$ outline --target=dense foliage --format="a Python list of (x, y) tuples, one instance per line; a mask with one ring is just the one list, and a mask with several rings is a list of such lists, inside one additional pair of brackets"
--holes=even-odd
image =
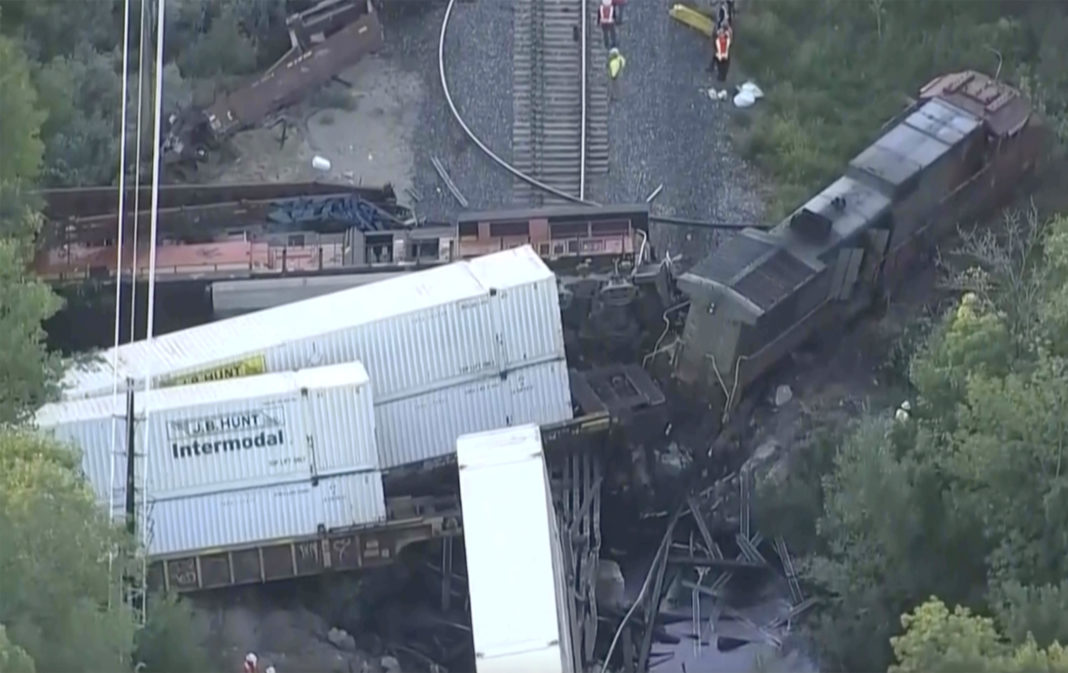
[[(1068, 670), (1068, 658), (1058, 644), (1068, 641), (1068, 417), (1068, 216), (1031, 210), (963, 236), (947, 285), (960, 291), (954, 306), (907, 350), (888, 354), (902, 366), (899, 379), (912, 403), (912, 417), (901, 423), (889, 409), (868, 411), (848, 428), (826, 426), (794, 457), (786, 483), (767, 484), (760, 496), (760, 524), (766, 535), (781, 532), (789, 537), (810, 590), (823, 600), (808, 625), (820, 654), (821, 670), (976, 671)], [(782, 214), (829, 181), (930, 78), (942, 72), (972, 68), (999, 74), (1024, 89), (1061, 142), (1050, 150), (1056, 160), (1068, 139), (1068, 71), (1064, 67), (1063, 45), (1068, 44), (1068, 4), (1014, 1), (933, 2), (918, 0), (751, 0), (738, 18), (738, 64), (768, 92), (766, 100), (739, 120), (743, 148), (774, 181), (775, 213)]]
[[(0, 672), (67, 671), (129, 671), (141, 660), (146, 671), (205, 671), (205, 662), (192, 627), (188, 606), (170, 599), (157, 602), (144, 629), (137, 630), (135, 617), (118, 598), (119, 577), (132, 546), (124, 531), (112, 525), (82, 478), (76, 453), (22, 426), (28, 413), (53, 393), (58, 370), (56, 360), (47, 352), (41, 325), (61, 304), (50, 288), (25, 272), (41, 216), (31, 191), (43, 170), (63, 170), (67, 176), (84, 175), (111, 130), (107, 123), (97, 124), (108, 104), (94, 99), (105, 94), (112, 71), (105, 55), (87, 50), (98, 36), (91, 28), (99, 18), (91, 13), (100, 3), (70, 1), (61, 3), (13, 3), (20, 13), (10, 12), (8, 3), (2, 4), (4, 28), (10, 30), (14, 13), (23, 30), (18, 36), (0, 35), (0, 80), (4, 85), (0, 103), (0, 382), (0, 568)], [(86, 105), (97, 105), (98, 118), (86, 117)], [(44, 66), (25, 57), (28, 52), (46, 60)], [(72, 44), (69, 35), (84, 36), (84, 43)], [(67, 160), (85, 161), (77, 170)], [(108, 566), (109, 554), (120, 561)], [(53, 15), (42, 15), (50, 5)]]
[(841, 168), (846, 159), (864, 147), (887, 119), (897, 113), (924, 83), (941, 73), (970, 68), (995, 74), (1001, 54), (1000, 76), (1031, 92), (1063, 138), (1068, 139), (1068, 69), (1064, 68), (1064, 45), (1068, 43), (1068, 11), (1064, 3), (1026, 0), (969, 0), (965, 2), (918, 0), (749, 0), (739, 5), (737, 56), (740, 71), (755, 78), (768, 93), (759, 113), (741, 116), (743, 148), (776, 183), (772, 210), (780, 215), (829, 181)]
[[(0, 105), (28, 105), (29, 112), (41, 118), (39, 139), (15, 139), (4, 136), (15, 125), (0, 125), (0, 147), (23, 150), (26, 143), (41, 143), (39, 179), (46, 186), (78, 186), (114, 183), (119, 163), (119, 126), (121, 118), (123, 4), (122, 0), (0, 0), (0, 34), (7, 38), (0, 60), (13, 59), (27, 64), (28, 81), (17, 82), (18, 87), (32, 86), (34, 92), (30, 98), (18, 94)], [(167, 3), (166, 62), (171, 66), (164, 77), (169, 89), (180, 80), (191, 80), (203, 85), (204, 94), (209, 100), (217, 88), (230, 85), (234, 78), (254, 72), (281, 55), (289, 46), (284, 24), (288, 12), (285, 0), (172, 0)], [(154, 44), (150, 29), (155, 26), (154, 3), (146, 4), (146, 53), (144, 109), (150, 120), (152, 91), (150, 82)], [(137, 65), (141, 48), (138, 37), (139, 2), (131, 2), (130, 105), (136, 102)], [(189, 96), (164, 96), (165, 110), (190, 104)], [(152, 133), (144, 133), (146, 147)]]

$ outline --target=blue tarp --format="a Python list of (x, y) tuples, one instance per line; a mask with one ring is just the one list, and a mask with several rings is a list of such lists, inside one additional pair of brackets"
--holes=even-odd
[(370, 202), (352, 194), (348, 195), (301, 197), (275, 201), (268, 215), (268, 221), (286, 230), (300, 229), (309, 224), (341, 223), (356, 227), (363, 232), (373, 232), (401, 228), (402, 224), (387, 212)]

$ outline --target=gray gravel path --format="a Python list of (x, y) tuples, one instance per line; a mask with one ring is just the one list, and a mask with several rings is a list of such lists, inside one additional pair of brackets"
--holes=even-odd
[[(422, 76), (426, 92), (418, 126), (413, 138), (415, 157), (415, 187), (422, 198), (416, 205), (417, 212), (442, 217), (451, 217), (462, 209), (440, 180), (431, 163), (432, 155), (439, 158), (472, 209), (497, 208), (511, 198), (511, 178), (470, 142), (451, 115), (441, 90), (437, 61), (438, 38), (445, 7), (438, 6), (387, 9), (383, 14), (388, 44), (386, 55)], [(446, 42), (445, 55), (450, 88), (460, 113), (486, 144), (506, 160), (510, 160), (512, 77), (512, 0), (479, 0), (471, 3), (458, 3), (454, 9)]]
[[(755, 172), (735, 155), (728, 133), (728, 114), (747, 114), (733, 109), (729, 101), (711, 102), (705, 92), (714, 80), (705, 70), (710, 53), (703, 37), (668, 17), (668, 3), (630, 0), (619, 36), (627, 64), (616, 100), (610, 105), (610, 171), (607, 180), (595, 180), (591, 197), (602, 203), (640, 202), (661, 183), (665, 186), (653, 205), (659, 213), (706, 220), (758, 222), (763, 211)], [(388, 8), (383, 12), (388, 45), (384, 55), (422, 77), (426, 92), (415, 137), (415, 187), (423, 199), (416, 204), (417, 211), (445, 218), (461, 211), (432, 168), (431, 155), (440, 158), (474, 210), (509, 205), (512, 193), (512, 179), (471, 144), (451, 116), (442, 95), (437, 70), (437, 42), (445, 6), (404, 8)], [(512, 0), (480, 0), (456, 4), (445, 49), (451, 93), (463, 117), (476, 133), (505, 160), (510, 160), (512, 109)], [(661, 225), (653, 231), (658, 252), (685, 253), (690, 262), (713, 248), (716, 237), (706, 230)]]
[[(671, 19), (667, 12), (669, 2), (630, 0), (624, 12), (625, 23), (619, 29), (620, 48), (627, 62), (620, 79), (617, 99), (610, 105), (610, 174), (602, 200), (617, 203), (642, 201), (661, 183), (665, 186), (653, 204), (656, 211), (681, 217), (715, 221), (757, 222), (764, 210), (757, 191), (756, 172), (735, 155), (728, 133), (728, 114), (747, 114), (734, 109), (729, 101), (716, 102), (709, 99), (705, 91), (714, 84), (714, 76), (705, 72), (711, 54), (703, 36)], [(714, 237), (704, 230), (662, 226), (654, 230), (654, 241), (660, 252), (685, 253), (692, 258), (711, 249)]]

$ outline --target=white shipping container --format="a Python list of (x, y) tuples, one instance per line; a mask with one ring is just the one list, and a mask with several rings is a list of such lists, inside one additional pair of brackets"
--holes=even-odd
[(166, 500), (148, 501), (148, 551), (151, 556), (171, 555), (224, 547), (248, 545), (317, 534), (320, 526), (328, 530), (383, 522), (387, 518), (381, 475), (377, 472), (363, 472), (320, 479), (316, 485), (306, 479), (299, 482)]
[[(290, 480), (378, 468), (372, 392), (366, 370), (358, 361), (327, 367), (155, 390), (135, 394), (135, 443), (139, 457), (148, 454), (148, 490), (153, 497), (178, 497), (253, 487)], [(124, 394), (45, 405), (36, 415), (37, 426), (80, 448), (84, 471), (102, 503), (109, 500), (113, 454), (119, 483), (124, 480), (127, 449), (126, 402)]]
[(473, 633), (477, 673), (502, 673), (506, 671), (573, 672), (570, 624), (561, 624), (562, 604), (569, 600), (568, 588), (554, 572), (552, 536), (556, 514), (552, 505), (539, 427), (533, 424), (460, 437), (456, 443)]
[[(545, 360), (563, 357), (564, 352), (555, 276), (528, 245), (470, 262), (459, 262), (156, 337), (151, 343), (141, 341), (117, 347), (117, 366), (122, 387), (129, 378), (139, 387), (151, 376), (156, 387), (282, 371), (360, 360), (374, 379), (376, 399), (383, 402)], [(112, 349), (90, 366), (70, 369), (64, 379), (66, 399), (110, 395), (113, 386)], [(488, 259), (502, 255), (500, 264)]]
[(566, 361), (558, 360), (511, 371), (505, 377), (493, 376), (417, 396), (375, 405), (380, 468), (384, 470), (407, 464), (450, 455), (454, 449), (456, 438), (463, 434), (528, 423), (545, 424), (568, 420), (573, 416), (568, 373)]
[(496, 325), (504, 326), (500, 331), (504, 362), (511, 363), (532, 363), (555, 357), (563, 357), (564, 341), (559, 302), (559, 294), (554, 275), (551, 283), (545, 275), (547, 268), (544, 262), (529, 245), (469, 260), (470, 269), (485, 287), (491, 288), (491, 307)]

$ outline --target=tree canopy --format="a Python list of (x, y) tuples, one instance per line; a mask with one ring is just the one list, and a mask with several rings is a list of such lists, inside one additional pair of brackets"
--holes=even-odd
[[(34, 77), (33, 66), (22, 51), (32, 40), (0, 35), (0, 147), (0, 273), (0, 417), (0, 673), (31, 673), (39, 671), (132, 671), (137, 661), (145, 662), (145, 671), (205, 671), (204, 658), (185, 604), (169, 599), (155, 601), (146, 628), (138, 631), (134, 616), (119, 599), (120, 576), (133, 545), (123, 529), (115, 527), (84, 481), (77, 453), (24, 426), (29, 414), (54, 393), (58, 371), (57, 360), (46, 348), (42, 323), (61, 306), (57, 296), (27, 271), (40, 221), (39, 205), (31, 194), (49, 151), (70, 157), (66, 149), (55, 150), (58, 141), (76, 122), (78, 103), (104, 95), (103, 89), (93, 89), (95, 82), (107, 82), (109, 68), (75, 45), (69, 53), (62, 50), (70, 41), (50, 33), (40, 37), (34, 49), (60, 59)], [(16, 3), (25, 25), (33, 25), (46, 3)], [(62, 3), (74, 19), (102, 3), (86, 1)], [(39, 107), (50, 99), (54, 114), (46, 143), (40, 139), (49, 118)], [(52, 87), (41, 94), (42, 80)], [(12, 15), (5, 2), (5, 21)], [(98, 128), (103, 139), (107, 124)], [(97, 100), (102, 111), (107, 103)]]

